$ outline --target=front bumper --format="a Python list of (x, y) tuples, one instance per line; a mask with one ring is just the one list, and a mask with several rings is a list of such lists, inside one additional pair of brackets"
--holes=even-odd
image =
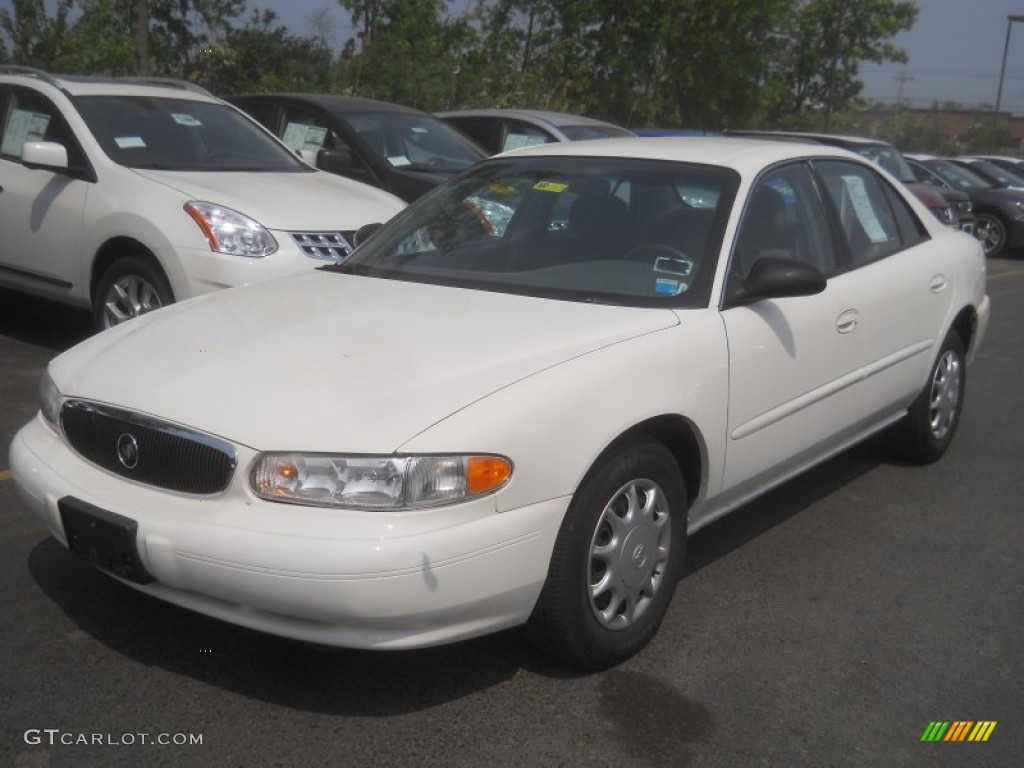
[(38, 416), (16, 435), (9, 452), (15, 484), (31, 512), (45, 523), (53, 535), (67, 546), (57, 501), (68, 496), (136, 521), (138, 558), (155, 581), (149, 584), (124, 583), (159, 598), (226, 621), (286, 637), (344, 647), (390, 649), (424, 647), (476, 636), (523, 623), (529, 617), (546, 576), (551, 553), (569, 498), (560, 498), (498, 513), (492, 496), (446, 508), (397, 513), (363, 512), (279, 504), (258, 499), (247, 488), (248, 467), (255, 453), (241, 455), (230, 489), (209, 499), (159, 490), (122, 479), (84, 461)]

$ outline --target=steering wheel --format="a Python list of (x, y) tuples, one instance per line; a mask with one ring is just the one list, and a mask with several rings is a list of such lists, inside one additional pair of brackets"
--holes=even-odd
[(495, 234), (494, 228), (490, 220), (478, 204), (467, 198), (463, 203), (466, 208), (476, 219), (487, 235), (492, 236)]

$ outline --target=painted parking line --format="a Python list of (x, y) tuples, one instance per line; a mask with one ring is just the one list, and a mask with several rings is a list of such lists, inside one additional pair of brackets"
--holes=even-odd
[(4, 481), (9, 479), (13, 476), (10, 470), (0, 470), (0, 481)]
[(1020, 269), (1012, 271), (1004, 272), (994, 275), (989, 274), (988, 279), (990, 281), (1010, 276), (1020, 275), (1024, 275), (1024, 269)]

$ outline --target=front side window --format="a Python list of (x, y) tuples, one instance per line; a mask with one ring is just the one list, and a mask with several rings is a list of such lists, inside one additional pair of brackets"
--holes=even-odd
[(518, 120), (506, 120), (504, 139), (500, 151), (506, 151), (556, 142), (556, 138), (549, 133), (539, 128)]
[(229, 106), (214, 102), (189, 99), (131, 96), (82, 96), (74, 100), (79, 112), (104, 151), (114, 162), (131, 168), (188, 171), (211, 171), (312, 172), (295, 156), (269, 136), (248, 118)]
[[(714, 166), (645, 160), (557, 157), (501, 159), (481, 165), (416, 203), (334, 269), (364, 276), (432, 283), (569, 300), (644, 306), (706, 307), (727, 220), (739, 181), (734, 171)], [(686, 203), (678, 190), (699, 190), (703, 205), (698, 208)]]
[(806, 165), (801, 163), (785, 166), (768, 172), (753, 186), (743, 217), (733, 258), (733, 274), (742, 279), (759, 259), (767, 257), (781, 257), (801, 261), (815, 267), (828, 277), (836, 271), (836, 259), (828, 225), (819, 195)]
[(0, 141), (0, 154), (11, 159), (20, 159), (24, 142), (53, 142), (63, 145), (68, 153), (69, 164), (73, 167), (82, 163), (81, 153), (70, 129), (55, 105), (42, 95), (28, 89), (16, 88), (12, 90)]

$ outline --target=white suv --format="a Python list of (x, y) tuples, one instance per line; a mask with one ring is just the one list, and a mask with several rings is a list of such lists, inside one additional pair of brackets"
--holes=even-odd
[(401, 200), (378, 189), (311, 168), (241, 111), (188, 82), (146, 79), (55, 76), (23, 67), (0, 66), (0, 281), (0, 286), (92, 309), (98, 328), (105, 328), (152, 309), (216, 289), (288, 274), (340, 259), (351, 249), (355, 231), (367, 224), (386, 221), (405, 205)]

